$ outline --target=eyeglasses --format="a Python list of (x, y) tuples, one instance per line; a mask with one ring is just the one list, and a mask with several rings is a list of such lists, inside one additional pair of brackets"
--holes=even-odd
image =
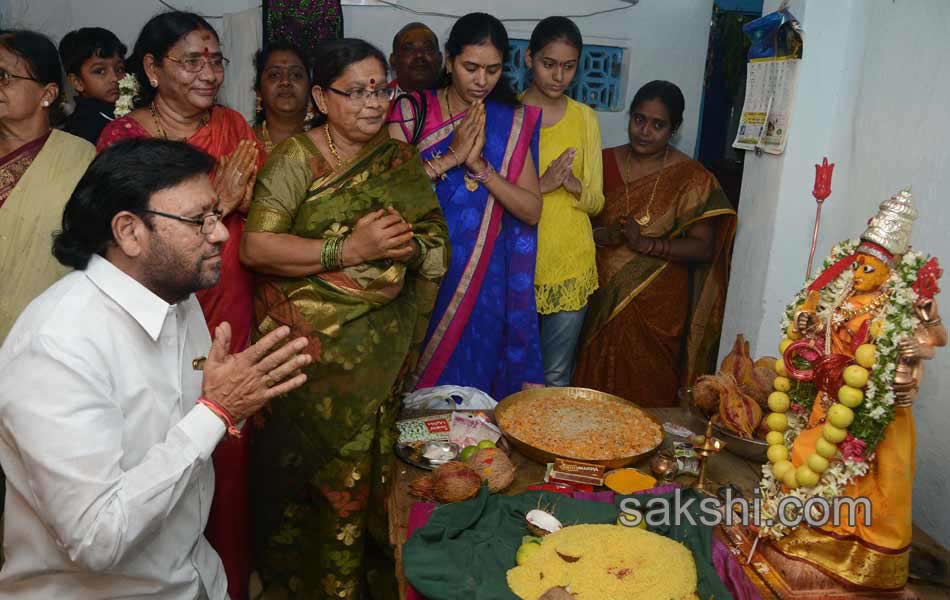
[(0, 69), (0, 87), (5, 87), (9, 85), (14, 79), (21, 80), (33, 81), (39, 83), (43, 83), (35, 78), (27, 76), (22, 76), (14, 74), (4, 70)]
[(200, 233), (206, 236), (210, 235), (223, 217), (223, 213), (219, 210), (215, 210), (196, 218), (179, 215), (155, 210), (145, 209), (143, 212), (160, 216), (191, 224), (200, 226)]
[(181, 65), (187, 73), (198, 73), (202, 71), (206, 65), (210, 65), (213, 72), (223, 72), (230, 61), (222, 56), (206, 58), (198, 56), (192, 57), (188, 57), (180, 59), (166, 54), (166, 58)]
[(355, 107), (365, 105), (372, 96), (380, 103), (389, 103), (395, 98), (397, 89), (389, 87), (380, 87), (374, 90), (367, 89), (363, 89), (347, 92), (340, 90), (331, 86), (326, 89), (332, 92), (349, 99), (350, 103)]

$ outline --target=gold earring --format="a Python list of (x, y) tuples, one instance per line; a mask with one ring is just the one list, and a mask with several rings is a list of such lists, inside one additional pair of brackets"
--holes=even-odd
[(262, 100), (260, 94), (256, 94), (256, 99), (255, 112), (260, 115), (263, 111)]
[(149, 81), (151, 82), (149, 83), (153, 86), (151, 87), (157, 88), (158, 86), (158, 81), (153, 79)]

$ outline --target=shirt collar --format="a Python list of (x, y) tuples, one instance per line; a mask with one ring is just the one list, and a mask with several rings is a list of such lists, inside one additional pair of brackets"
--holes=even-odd
[(171, 306), (133, 278), (102, 257), (94, 254), (84, 272), (95, 285), (128, 313), (146, 332), (154, 341), (158, 339)]

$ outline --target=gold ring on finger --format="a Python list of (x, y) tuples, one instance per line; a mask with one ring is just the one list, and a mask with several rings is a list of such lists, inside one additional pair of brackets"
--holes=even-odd
[(274, 381), (269, 375), (265, 375), (262, 380), (264, 385), (268, 388), (272, 387), (275, 383)]

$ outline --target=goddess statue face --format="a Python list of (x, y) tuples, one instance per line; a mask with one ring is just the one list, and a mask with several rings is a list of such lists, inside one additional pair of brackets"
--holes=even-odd
[(881, 288), (888, 279), (890, 275), (890, 267), (885, 263), (876, 257), (865, 254), (858, 254), (857, 259), (853, 265), (854, 272), (853, 276), (854, 290), (860, 293), (867, 293), (875, 291)]

